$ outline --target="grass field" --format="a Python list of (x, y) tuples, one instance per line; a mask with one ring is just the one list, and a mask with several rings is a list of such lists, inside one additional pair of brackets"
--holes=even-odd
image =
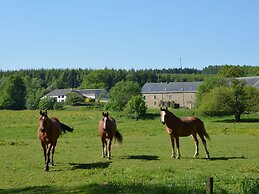
[[(51, 167), (49, 172), (43, 171), (43, 153), (37, 135), (39, 111), (0, 111), (0, 193), (204, 193), (204, 182), (209, 177), (214, 177), (214, 193), (259, 193), (259, 129), (258, 114), (243, 116), (243, 122), (239, 123), (232, 122), (232, 117), (205, 118), (201, 117), (212, 140), (207, 142), (211, 157), (210, 161), (205, 158), (204, 150), (200, 142), (200, 158), (192, 158), (194, 147), (191, 137), (180, 138), (181, 153), (182, 157), (178, 160), (170, 158), (171, 152), (170, 141), (164, 126), (160, 123), (158, 110), (149, 111), (149, 119), (136, 121), (124, 118), (120, 113), (110, 113), (117, 121), (119, 130), (124, 138), (123, 144), (119, 145), (114, 144), (112, 148), (112, 157), (111, 161), (101, 158), (101, 142), (97, 132), (97, 127), (102, 111), (93, 110), (89, 111), (83, 110), (75, 111), (49, 111), (49, 116), (56, 116), (63, 122), (75, 128), (74, 133), (67, 133), (59, 139), (55, 155), (56, 167)], [(192, 110), (173, 110), (177, 116), (185, 116), (194, 114)]]

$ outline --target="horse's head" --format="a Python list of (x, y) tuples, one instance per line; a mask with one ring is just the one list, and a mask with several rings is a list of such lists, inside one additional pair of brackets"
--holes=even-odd
[(161, 106), (160, 111), (160, 115), (161, 121), (163, 125), (166, 123), (166, 119), (168, 110), (167, 106), (166, 108), (162, 108)]
[(103, 115), (102, 119), (103, 123), (103, 130), (105, 131), (107, 129), (109, 120), (109, 114), (107, 111), (106, 113), (102, 112), (102, 117)]
[(48, 118), (47, 111), (40, 111), (40, 116), (39, 120), (40, 128), (39, 126), (40, 131), (44, 132), (42, 131), (46, 130), (47, 125), (48, 121)]

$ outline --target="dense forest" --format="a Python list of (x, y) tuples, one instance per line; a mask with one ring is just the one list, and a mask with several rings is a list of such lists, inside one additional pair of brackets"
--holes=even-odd
[[(254, 76), (259, 75), (259, 67), (251, 66), (240, 66), (225, 65), (221, 66), (209, 66), (201, 70), (191, 68), (149, 69), (136, 70), (132, 69), (128, 70), (122, 69), (74, 69), (29, 69), (10, 71), (0, 71), (0, 85), (1, 89), (0, 98), (0, 109), (37, 109), (41, 97), (47, 93), (55, 89), (72, 88), (86, 89), (95, 88), (104, 88), (109, 91), (115, 84), (121, 81), (132, 81), (138, 83), (141, 88), (146, 82), (156, 82), (201, 81), (211, 76), (218, 75), (225, 77), (233, 77)], [(14, 101), (15, 96), (20, 98)]]

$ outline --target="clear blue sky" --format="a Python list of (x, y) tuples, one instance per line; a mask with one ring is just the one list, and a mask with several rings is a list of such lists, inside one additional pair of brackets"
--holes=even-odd
[(33, 0), (0, 0), (0, 70), (5, 70), (41, 68), (83, 68), (100, 69), (105, 68), (142, 69), (179, 68), (181, 59), (183, 68), (187, 67), (201, 69), (209, 65), (222, 65), (226, 64), (239, 65), (250, 65), (255, 66), (259, 65), (259, 0), (213, 0), (132, 0), (45, 0), (41, 1)]

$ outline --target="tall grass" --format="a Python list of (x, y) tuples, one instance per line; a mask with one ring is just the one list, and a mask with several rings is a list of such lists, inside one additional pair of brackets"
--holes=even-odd
[[(259, 146), (259, 125), (256, 121), (257, 115), (247, 115), (244, 122), (236, 123), (229, 117), (207, 118), (201, 117), (211, 138), (208, 142), (208, 148), (211, 154), (211, 160), (205, 159), (204, 149), (200, 143), (200, 158), (192, 158), (194, 147), (191, 137), (180, 138), (181, 153), (182, 158), (178, 160), (170, 158), (171, 152), (170, 141), (164, 126), (160, 123), (158, 110), (149, 110), (148, 119), (138, 121), (127, 119), (119, 112), (111, 112), (118, 124), (118, 128), (125, 140), (122, 145), (113, 144), (112, 151), (112, 157), (111, 161), (101, 158), (101, 142), (97, 132), (98, 123), (101, 116), (101, 110), (80, 110), (66, 111), (49, 111), (49, 116), (56, 116), (63, 122), (75, 128), (74, 133), (67, 133), (60, 137), (56, 150), (55, 159), (56, 166), (51, 168), (49, 172), (43, 171), (43, 153), (37, 137), (38, 119), (39, 115), (38, 111), (0, 111), (0, 193), (123, 193), (204, 193), (204, 183), (207, 178), (212, 176), (214, 180), (214, 193), (258, 193), (259, 154), (257, 150)], [(193, 110), (181, 110), (173, 110), (177, 116), (185, 116), (194, 114)]]

